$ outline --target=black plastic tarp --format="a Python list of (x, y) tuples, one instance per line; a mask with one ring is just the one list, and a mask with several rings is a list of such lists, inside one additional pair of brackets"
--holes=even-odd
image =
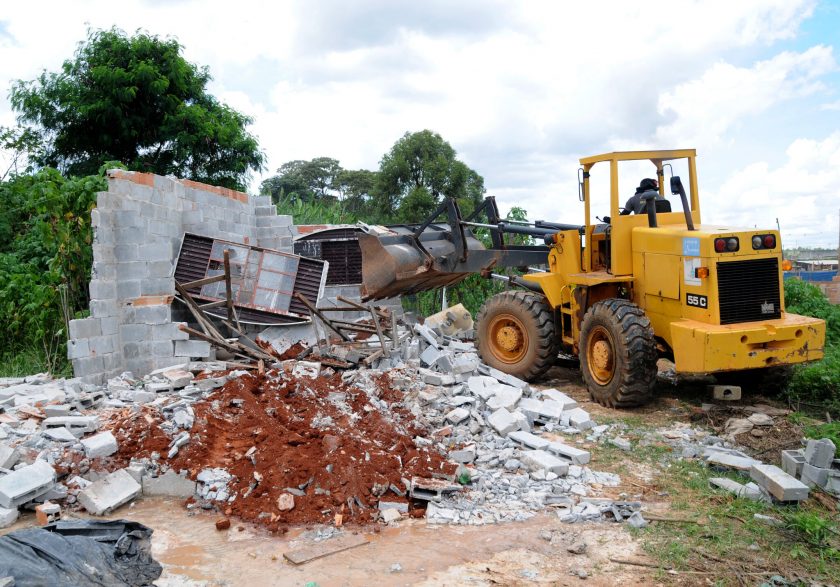
[(151, 555), (151, 529), (139, 523), (123, 520), (104, 521), (92, 520), (71, 520), (58, 522), (43, 527), (18, 530), (0, 537), (0, 577), (14, 577), (16, 587), (65, 586), (138, 586), (152, 585), (162, 572), (162, 567)]

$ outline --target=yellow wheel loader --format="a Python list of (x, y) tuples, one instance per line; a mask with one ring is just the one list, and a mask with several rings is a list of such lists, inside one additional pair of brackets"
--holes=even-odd
[[(702, 225), (694, 149), (611, 153), (580, 159), (579, 194), (585, 209), (584, 226), (538, 221), (531, 223), (502, 220), (492, 196), (465, 219), (453, 199), (446, 199), (424, 224), (367, 228), (360, 237), (364, 296), (371, 300), (452, 285), (474, 273), (505, 279), (514, 287), (487, 300), (478, 314), (476, 334), (480, 356), (490, 366), (530, 381), (540, 377), (554, 364), (561, 350), (579, 356), (582, 376), (593, 399), (606, 406), (629, 407), (649, 402), (656, 378), (658, 357), (673, 360), (677, 374), (713, 374), (752, 382), (782, 375), (790, 365), (823, 358), (825, 322), (784, 312), (781, 241), (778, 231)], [(621, 209), (619, 201), (619, 166), (628, 162), (651, 162), (658, 181), (648, 181), (656, 188), (636, 193), (633, 209)], [(609, 166), (609, 218), (592, 223), (590, 173), (595, 165)], [(516, 278), (492, 274), (500, 267), (544, 267)], [(507, 234), (523, 234), (542, 241), (534, 245), (511, 245), (504, 241)], [(688, 193), (673, 170), (675, 165), (688, 171)], [(674, 211), (665, 188), (665, 173), (670, 170), (670, 196), (683, 210)], [(488, 231), (492, 245), (485, 247), (473, 230)], [(447, 222), (435, 223), (444, 214)]]

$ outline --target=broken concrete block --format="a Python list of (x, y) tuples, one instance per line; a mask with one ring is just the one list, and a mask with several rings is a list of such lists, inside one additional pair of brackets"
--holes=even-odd
[(88, 458), (98, 458), (112, 455), (117, 452), (118, 448), (117, 440), (109, 430), (83, 439), (81, 440), (85, 453)]
[(175, 356), (182, 357), (208, 357), (210, 354), (210, 345), (207, 341), (191, 340), (175, 340)]
[(194, 380), (194, 384), (203, 392), (207, 392), (212, 390), (223, 386), (227, 381), (227, 377), (210, 377), (198, 380)]
[(44, 432), (44, 436), (52, 440), (62, 442), (77, 442), (77, 437), (65, 427), (58, 427), (56, 428), (49, 428)]
[(524, 390), (530, 387), (528, 383), (514, 376), (491, 367), (487, 367), (487, 374), (500, 382), (518, 388), (516, 389)]
[(728, 385), (711, 385), (706, 388), (711, 391), (715, 400), (728, 401), (736, 401), (741, 399), (741, 387)]
[(388, 508), (380, 511), (382, 512), (380, 514), (383, 521), (386, 524), (394, 522), (401, 519), (402, 515), (398, 509), (394, 508)]
[(31, 465), (22, 467), (0, 478), (0, 506), (11, 509), (26, 503), (49, 491), (55, 483), (55, 472), (52, 466), (40, 459)]
[(425, 366), (430, 367), (445, 353), (441, 350), (434, 346), (429, 345), (421, 354), (420, 359)]
[(36, 515), (36, 519), (39, 525), (44, 526), (48, 524), (53, 523), (61, 519), (61, 507), (57, 504), (47, 501), (35, 507)]
[(641, 512), (637, 511), (631, 515), (627, 518), (626, 523), (634, 528), (639, 529), (646, 527), (648, 523), (642, 516)]
[(492, 428), (494, 428), (499, 435), (504, 436), (518, 429), (518, 424), (510, 412), (504, 408), (500, 408), (491, 414), (488, 418), (488, 422)]
[(171, 369), (163, 372), (162, 375), (173, 389), (177, 389), (182, 388), (191, 383), (194, 377), (192, 373), (184, 369)]
[[(164, 496), (184, 498), (192, 497), (195, 493), (196, 489), (196, 483), (185, 476), (181, 475), (171, 469), (162, 475), (155, 477), (147, 475), (142, 476), (141, 486), (143, 495), (150, 496)], [(137, 479), (132, 473), (132, 477)]]
[(142, 463), (136, 462), (132, 462), (129, 466), (124, 469), (138, 482), (142, 484), (142, 479), (146, 472), (146, 467)]
[(487, 400), (487, 407), (493, 410), (503, 408), (509, 410), (513, 410), (522, 397), (522, 390), (506, 385), (499, 385), (494, 391), (493, 396)]
[(562, 405), (564, 411), (573, 409), (578, 407), (578, 403), (566, 394), (554, 389), (548, 389), (540, 392), (541, 397), (549, 399)]
[(453, 385), (455, 382), (454, 376), (450, 374), (436, 373), (436, 372), (421, 368), (419, 372), (424, 382), (431, 385)]
[(782, 469), (788, 474), (794, 477), (800, 477), (803, 466), (806, 462), (803, 449), (799, 449), (797, 450), (785, 450), (781, 451), (781, 461)]
[(760, 465), (761, 462), (748, 457), (741, 457), (722, 452), (712, 451), (706, 458), (707, 462), (712, 465), (744, 471), (750, 471), (754, 465)]
[(476, 451), (474, 446), (470, 446), (459, 450), (449, 451), (449, 459), (462, 464), (472, 463), (476, 457)]
[(591, 455), (588, 451), (569, 446), (559, 442), (552, 442), (548, 445), (547, 450), (576, 465), (584, 465), (589, 463)]
[(782, 502), (799, 501), (807, 499), (809, 492), (808, 486), (786, 473), (781, 469), (773, 465), (761, 464), (751, 466), (750, 473), (751, 478), (761, 487), (777, 500)]
[(3, 443), (0, 447), (0, 468), (10, 469), (19, 461), (19, 451), (15, 448), (13, 448)]
[(610, 438), (608, 442), (612, 445), (624, 451), (630, 451), (632, 448), (632, 444), (628, 439), (621, 437), (614, 437)]
[(801, 481), (807, 486), (812, 488), (816, 486), (823, 488), (827, 487), (830, 469), (826, 468), (816, 467), (808, 463), (804, 463), (801, 475)]
[(16, 508), (8, 508), (0, 507), (0, 528), (6, 528), (10, 526), (16, 522), (19, 516), (19, 510)]
[(486, 401), (494, 395), (495, 389), (498, 384), (496, 380), (488, 376), (478, 375), (480, 376), (472, 376), (468, 378), (467, 385), (471, 393), (481, 398)]
[(761, 493), (757, 485), (751, 483), (744, 485), (728, 478), (710, 478), (709, 482), (711, 486), (720, 488), (730, 492), (739, 497), (756, 500), (761, 499)]
[(767, 414), (756, 412), (748, 417), (747, 420), (751, 422), (755, 426), (772, 426), (774, 422), (773, 418)]
[(559, 476), (568, 474), (568, 463), (545, 451), (541, 450), (529, 450), (522, 452), (520, 459), (531, 471), (538, 471), (540, 470), (553, 473)]
[(531, 432), (531, 422), (527, 416), (523, 413), (517, 409), (511, 413), (512, 416), (517, 423), (519, 430), (527, 432)]
[(836, 452), (836, 448), (833, 442), (829, 438), (824, 438), (820, 440), (808, 440), (804, 453), (805, 461), (814, 467), (823, 468), (830, 468)]
[(140, 495), (142, 490), (141, 485), (124, 469), (120, 469), (93, 483), (78, 494), (78, 501), (91, 515), (104, 515), (127, 503)]
[(508, 434), (508, 438), (531, 449), (544, 449), (548, 447), (550, 443), (549, 441), (533, 434), (529, 432), (521, 431), (515, 431)]
[(470, 413), (467, 409), (459, 407), (454, 409), (445, 415), (445, 419), (454, 424), (457, 424), (469, 418)]
[(56, 405), (47, 405), (43, 407), (44, 413), (46, 417), (57, 417), (68, 416), (72, 412), (73, 406), (66, 404), (60, 404)]
[(581, 431), (584, 431), (594, 427), (595, 423), (591, 419), (588, 413), (581, 408), (574, 408), (564, 412), (564, 416), (568, 416), (570, 425)]
[(451, 360), (451, 370), (453, 374), (457, 375), (471, 373), (475, 372), (478, 368), (478, 359), (474, 357), (463, 355), (455, 357)]

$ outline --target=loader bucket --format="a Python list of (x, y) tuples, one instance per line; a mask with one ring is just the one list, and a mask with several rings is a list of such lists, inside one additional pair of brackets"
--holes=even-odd
[[(420, 292), (458, 283), (475, 271), (466, 270), (451, 239), (448, 225), (430, 225), (420, 236), (419, 241), (413, 237), (413, 227), (406, 225), (390, 227), (370, 227), (358, 236), (362, 259), (362, 295), (364, 300), (373, 300)], [(466, 242), (470, 251), (484, 251), (484, 246), (469, 233)]]

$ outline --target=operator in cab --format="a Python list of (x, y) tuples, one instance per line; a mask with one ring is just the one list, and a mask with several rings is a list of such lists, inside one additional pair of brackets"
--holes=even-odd
[(656, 192), (656, 198), (661, 199), (658, 190), (659, 186), (657, 180), (649, 178), (644, 178), (636, 189), (635, 194), (629, 198), (624, 208), (620, 214), (622, 215), (637, 214), (641, 214), (645, 212), (645, 202), (641, 196), (646, 192), (651, 191)]

